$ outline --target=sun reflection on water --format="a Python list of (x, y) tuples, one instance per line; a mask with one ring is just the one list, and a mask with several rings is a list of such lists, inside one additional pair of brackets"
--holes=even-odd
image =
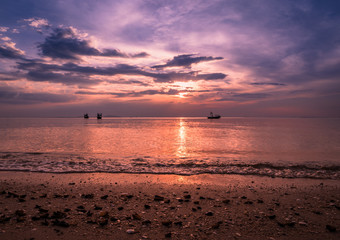
[(186, 138), (186, 126), (185, 122), (183, 118), (181, 118), (179, 119), (178, 130), (178, 147), (176, 155), (179, 157), (186, 157), (187, 155)]

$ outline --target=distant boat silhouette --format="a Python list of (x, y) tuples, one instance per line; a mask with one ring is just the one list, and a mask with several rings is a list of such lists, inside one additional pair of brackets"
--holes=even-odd
[(86, 114), (84, 114), (84, 118), (87, 119), (89, 118), (89, 116), (86, 112)]
[(97, 119), (102, 119), (102, 113), (97, 113)]
[(210, 116), (206, 117), (209, 119), (217, 119), (221, 118), (221, 116), (217, 114), (212, 114), (214, 113), (210, 112)]

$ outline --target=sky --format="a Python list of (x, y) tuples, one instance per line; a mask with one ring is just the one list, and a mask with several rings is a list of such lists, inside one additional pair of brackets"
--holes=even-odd
[(77, 117), (86, 112), (93, 116), (99, 111), (105, 116), (160, 116), (207, 116), (211, 111), (226, 117), (340, 117), (340, 2), (329, 0), (208, 0), (131, 0), (121, 1), (97, 0), (1, 0), (0, 5), (0, 117)]

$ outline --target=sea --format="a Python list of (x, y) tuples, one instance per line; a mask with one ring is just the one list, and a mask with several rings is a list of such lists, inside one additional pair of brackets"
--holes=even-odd
[(340, 119), (334, 118), (262, 118), (240, 117), (222, 117), (221, 119), (175, 117), (126, 118), (120, 117), (111, 118), (103, 116), (103, 119), (63, 118), (0, 118), (0, 171), (21, 171), (59, 173), (90, 173), (94, 172), (121, 173), (173, 174), (184, 175), (209, 174), (234, 174), (292, 178), (340, 179)]

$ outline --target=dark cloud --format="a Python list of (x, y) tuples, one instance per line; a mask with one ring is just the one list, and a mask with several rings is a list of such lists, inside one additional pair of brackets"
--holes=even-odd
[(98, 92), (84, 91), (80, 91), (76, 92), (76, 94), (87, 95), (112, 95), (118, 97), (141, 97), (147, 95), (176, 95), (181, 92), (179, 91), (174, 89), (170, 89), (166, 91), (160, 90), (146, 90), (137, 92), (133, 91), (129, 92)]
[(169, 91), (153, 90), (148, 90), (137, 92), (128, 93), (130, 94), (130, 96), (137, 97), (147, 95), (176, 95), (180, 92), (178, 90), (172, 89), (167, 90)]
[[(23, 62), (18, 62), (17, 68), (22, 71), (25, 71), (27, 79), (34, 81), (41, 81), (63, 83), (69, 85), (81, 83), (86, 84), (95, 84), (105, 80), (99, 80), (92, 77), (96, 75), (109, 76), (114, 76), (119, 74), (126, 75), (139, 75), (144, 76), (144, 72), (135, 66), (120, 64), (113, 67), (99, 68), (95, 67), (81, 66), (71, 63), (61, 65), (55, 64), (46, 64), (45, 62), (37, 61), (27, 61)], [(130, 81), (131, 84), (137, 82)]]
[(224, 79), (227, 75), (223, 73), (211, 73), (209, 74), (199, 74), (197, 75), (199, 79), (210, 80), (217, 80), (221, 79), (220, 80)]
[(87, 74), (92, 75), (96, 75), (113, 76), (118, 74), (133, 75), (143, 75), (144, 71), (135, 66), (130, 65), (126, 64), (118, 64), (114, 67), (98, 67), (82, 66), (72, 63), (68, 63), (58, 66), (60, 65), (55, 65), (51, 66), (53, 70), (53, 68), (55, 68), (64, 71), (74, 72)]
[(42, 82), (47, 82), (62, 83), (66, 85), (83, 84), (96, 84), (100, 82), (100, 81), (92, 79), (86, 76), (82, 76), (78, 74), (64, 73), (57, 73), (45, 71), (29, 71), (26, 76), (28, 80)]
[(123, 53), (116, 49), (103, 49), (102, 51), (92, 46), (90, 41), (79, 36), (74, 28), (69, 27), (67, 28), (55, 28), (51, 34), (45, 38), (44, 42), (38, 45), (38, 49), (39, 48), (43, 56), (47, 56), (55, 59), (78, 60), (80, 59), (80, 56), (92, 56), (115, 57), (121, 57), (125, 58), (130, 57), (145, 57), (149, 55), (144, 52), (139, 53), (130, 55), (130, 54)]
[(1, 73), (0, 71), (0, 81), (13, 81), (18, 80), (18, 76), (19, 77), (17, 72), (12, 72), (14, 73), (9, 72)]
[(7, 44), (3, 44), (1, 45), (0, 46), (0, 58), (15, 59), (20, 59), (24, 57), (23, 52), (11, 45)]
[(21, 71), (20, 76), (26, 78), (27, 80), (39, 82), (46, 82), (61, 83), (67, 85), (73, 85), (77, 84), (88, 85), (93, 85), (102, 81), (92, 78), (88, 74), (76, 73), (65, 71), (61, 69), (61, 65), (51, 64), (47, 64), (38, 60), (27, 60), (25, 61), (17, 63), (17, 68)]
[(231, 96), (235, 98), (252, 99), (261, 99), (266, 98), (270, 96), (270, 94), (266, 93), (243, 93), (239, 94), (234, 94)]
[(96, 56), (113, 57), (118, 57), (129, 58), (127, 57), (134, 58), (141, 58), (148, 57), (149, 55), (148, 53), (144, 52), (139, 53), (135, 54), (129, 54), (123, 53), (118, 50), (114, 49), (105, 49), (101, 52), (99, 52), (99, 49), (97, 55), (93, 55)]
[(49, 103), (64, 103), (72, 101), (76, 99), (76, 96), (72, 95), (63, 94), (43, 93), (27, 93), (23, 92), (20, 90), (8, 87), (0, 87), (0, 97), (1, 103), (12, 104), (28, 104)]
[(229, 93), (225, 94), (221, 94), (224, 95), (219, 98), (215, 99), (215, 101), (230, 101), (243, 102), (256, 100), (260, 100), (265, 99), (271, 96), (271, 94), (267, 93), (233, 93)]
[(173, 72), (175, 71), (167, 72), (160, 72), (162, 73), (156, 72), (149, 72), (143, 71), (140, 75), (151, 77), (153, 78), (155, 82), (162, 83), (169, 83), (177, 81), (188, 81), (193, 80), (191, 81), (206, 80), (216, 80), (223, 79), (228, 75), (221, 73), (202, 74), (198, 74), (198, 73), (194, 71), (188, 72)]
[(214, 57), (210, 56), (208, 57), (204, 56), (192, 57), (196, 55), (194, 54), (187, 54), (183, 55), (180, 55), (176, 56), (171, 60), (170, 60), (165, 64), (152, 66), (152, 68), (158, 68), (177, 67), (191, 67), (192, 64), (196, 64), (200, 62), (211, 61), (216, 60), (220, 60), (224, 58), (220, 57)]
[(145, 52), (143, 52), (139, 53), (130, 55), (131, 57), (136, 58), (141, 58), (151, 56), (149, 54)]
[(142, 86), (150, 86), (150, 84), (148, 83), (146, 83), (142, 81), (136, 80), (131, 80), (119, 79), (117, 80), (108, 80), (106, 81), (110, 83), (111, 84), (128, 84), (128, 85), (130, 84)]
[(254, 85), (261, 85), (259, 86), (263, 85), (278, 86), (285, 86), (287, 85), (282, 83), (268, 82), (254, 82), (249, 84)]
[[(89, 41), (85, 40), (81, 40), (76, 34), (72, 28), (56, 28), (50, 36), (46, 37), (45, 42), (38, 45), (41, 51), (42, 55), (54, 58), (67, 59), (79, 59), (78, 55), (92, 55), (97, 56), (101, 53), (96, 48), (91, 47)], [(113, 53), (117, 56), (117, 52)]]
[[(60, 71), (85, 75), (88, 77), (94, 75), (112, 76), (120, 74), (123, 75), (127, 75), (144, 76), (153, 78), (154, 82), (159, 82), (161, 83), (179, 81), (187, 81), (191, 80), (195, 81), (200, 80), (213, 80), (224, 79), (227, 75), (222, 73), (200, 74), (194, 71), (188, 72), (161, 72), (163, 73), (156, 72), (152, 72), (146, 71), (135, 66), (124, 64), (119, 64), (114, 67), (97, 67), (81, 66), (73, 63), (69, 63), (61, 65), (53, 64), (47, 64), (39, 62), (29, 61), (31, 62), (22, 62), (18, 63), (18, 67), (20, 70), (24, 70), (28, 71), (29, 76), (32, 80), (37, 79), (37, 80), (42, 79), (46, 76), (46, 81), (52, 81), (58, 80), (65, 77), (65, 73), (61, 74), (56, 74), (55, 71)], [(71, 77), (69, 81), (74, 83)]]

